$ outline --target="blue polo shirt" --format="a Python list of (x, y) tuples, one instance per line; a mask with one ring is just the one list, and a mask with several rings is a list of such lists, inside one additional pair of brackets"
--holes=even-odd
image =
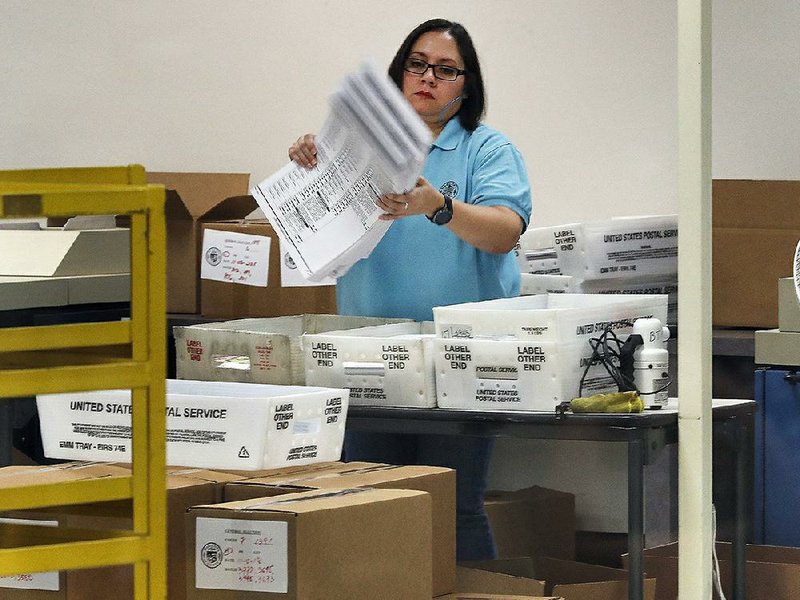
[[(369, 256), (359, 261), (343, 276), (337, 280), (337, 302), (339, 314), (407, 318), (418, 320), (433, 320), (432, 308), (436, 306), (514, 296), (519, 294), (520, 271), (513, 253), (495, 254), (484, 252), (461, 240), (446, 227), (433, 224), (423, 215), (414, 215), (394, 222)], [(527, 228), (531, 213), (531, 192), (526, 170), (520, 153), (504, 135), (482, 124), (471, 133), (462, 127), (458, 118), (452, 118), (440, 133), (432, 146), (422, 174), (437, 190), (450, 189), (457, 201), (488, 206), (505, 206), (518, 213)]]

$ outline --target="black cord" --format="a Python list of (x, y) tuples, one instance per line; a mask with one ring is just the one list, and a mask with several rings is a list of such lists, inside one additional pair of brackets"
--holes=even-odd
[(623, 374), (620, 368), (620, 351), (623, 343), (610, 328), (606, 327), (599, 337), (589, 339), (589, 343), (592, 348), (592, 352), (580, 380), (579, 389), (579, 396), (583, 397), (583, 390), (588, 372), (593, 366), (601, 364), (621, 391), (628, 389), (633, 389), (633, 382)]
[(620, 391), (635, 391), (641, 395), (650, 395), (657, 394), (667, 389), (671, 383), (671, 380), (656, 390), (649, 392), (642, 392), (637, 389), (632, 375), (626, 374), (621, 367), (621, 352), (624, 342), (607, 326), (599, 337), (589, 339), (589, 343), (592, 348), (592, 355), (587, 363), (580, 380), (579, 389), (579, 396), (583, 397), (583, 390), (587, 375), (591, 367), (600, 364), (604, 367)]

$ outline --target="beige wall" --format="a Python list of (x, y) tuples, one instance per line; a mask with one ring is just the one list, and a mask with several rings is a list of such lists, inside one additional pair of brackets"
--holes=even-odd
[[(301, 133), (316, 130), (325, 118), (328, 93), (366, 56), (386, 65), (407, 31), (425, 18), (444, 15), (463, 22), (474, 36), (486, 74), (489, 110), (486, 121), (509, 135), (523, 151), (535, 190), (534, 222), (543, 225), (615, 215), (672, 212), (677, 211), (676, 14), (675, 0), (457, 0), (388, 2), (372, 0), (137, 1), (3, 0), (0, 4), (0, 74), (0, 168), (139, 163), (152, 170), (247, 171), (256, 183), (284, 164), (287, 146)], [(715, 177), (800, 178), (797, 109), (800, 4), (792, 1), (725, 0), (715, 4)]]

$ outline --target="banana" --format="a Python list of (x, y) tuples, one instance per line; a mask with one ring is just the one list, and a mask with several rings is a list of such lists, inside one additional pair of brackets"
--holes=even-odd
[(638, 413), (644, 411), (644, 404), (639, 394), (635, 391), (627, 391), (623, 392), (617, 392), (597, 394), (587, 397), (583, 397), (575, 398), (570, 401), (570, 407), (573, 413), (599, 412), (604, 413)]

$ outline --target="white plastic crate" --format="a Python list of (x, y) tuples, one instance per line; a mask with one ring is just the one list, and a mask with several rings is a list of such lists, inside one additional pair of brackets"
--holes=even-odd
[(306, 381), (309, 385), (349, 388), (351, 405), (436, 407), (436, 397), (433, 355), (431, 349), (434, 337), (433, 322), (410, 322), (304, 335), (302, 341), (305, 355)]
[(658, 294), (667, 296), (667, 320), (661, 323), (673, 325), (677, 325), (678, 299), (677, 273), (674, 277), (661, 277), (645, 278), (637, 280), (629, 279), (612, 279), (583, 282), (581, 286), (583, 293), (633, 295), (638, 294)]
[[(176, 380), (167, 380), (167, 464), (199, 468), (253, 470), (340, 460), (348, 405), (348, 389)], [(131, 390), (101, 390), (85, 392), (39, 395), (37, 401), (45, 456), (50, 458), (72, 460), (131, 462)]]
[(304, 314), (291, 316), (243, 319), (201, 324), (173, 328), (176, 350), (176, 375), (178, 379), (300, 385), (305, 384), (305, 366), (300, 337), (305, 333), (315, 333), (396, 322), (403, 322), (409, 319), (387, 319), (383, 318), (318, 314)]
[[(437, 387), (437, 402), (440, 407), (489, 411), (554, 411), (558, 404), (578, 396), (581, 378), (584, 374), (587, 359), (592, 355), (589, 344), (565, 344), (554, 342), (527, 342), (518, 340), (462, 339), (437, 339), (434, 344)], [(594, 365), (587, 371), (583, 395), (617, 390), (616, 385), (602, 365)]]
[(626, 294), (664, 294), (668, 296), (667, 324), (677, 324), (677, 275), (673, 277), (660, 276), (632, 279), (607, 279), (584, 281), (574, 276), (562, 275), (553, 275), (521, 273), (520, 295), (532, 295), (554, 293)]
[(547, 294), (550, 293), (583, 293), (583, 289), (582, 280), (575, 276), (546, 274), (521, 273), (520, 290), (520, 296)]
[(555, 294), (525, 296), (437, 307), (433, 309), (436, 336), (444, 338), (509, 338), (540, 342), (550, 341), (564, 343), (584, 342), (599, 335), (608, 327), (617, 334), (628, 334), (636, 318), (655, 317), (666, 323), (667, 313), (667, 295), (646, 295), (568, 294)]
[(677, 274), (677, 215), (618, 217), (603, 221), (579, 223), (529, 229), (520, 238), (519, 264), (521, 272), (542, 274), (575, 276), (583, 280), (633, 277), (668, 276)]
[(576, 275), (581, 276), (581, 265), (576, 260), (575, 265), (571, 270), (565, 263), (572, 257), (581, 257), (583, 253), (583, 235), (581, 222), (555, 226), (539, 227), (529, 227), (519, 240), (519, 249), (517, 257), (521, 272), (548, 275)]

